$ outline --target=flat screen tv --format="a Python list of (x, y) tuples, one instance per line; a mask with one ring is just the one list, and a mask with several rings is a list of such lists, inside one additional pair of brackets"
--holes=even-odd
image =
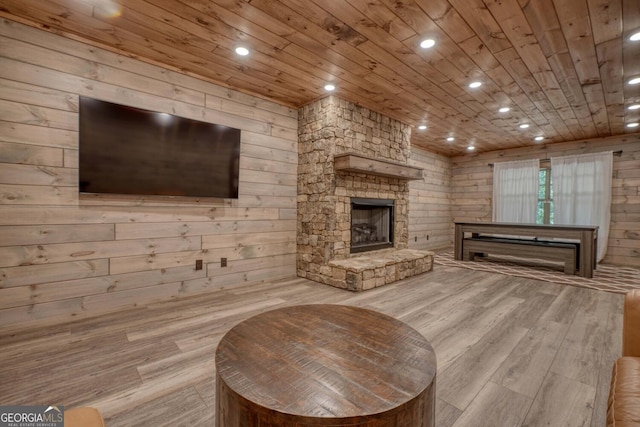
[(226, 198), (238, 198), (240, 143), (240, 130), (233, 128), (88, 98), (80, 96), (79, 127), (79, 192), (93, 193), (180, 196)]

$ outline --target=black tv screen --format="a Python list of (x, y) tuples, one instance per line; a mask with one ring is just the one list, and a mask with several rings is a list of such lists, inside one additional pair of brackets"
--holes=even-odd
[(116, 104), (80, 96), (79, 127), (79, 192), (93, 193), (182, 196), (228, 198), (238, 198), (240, 143), (240, 130), (234, 128)]

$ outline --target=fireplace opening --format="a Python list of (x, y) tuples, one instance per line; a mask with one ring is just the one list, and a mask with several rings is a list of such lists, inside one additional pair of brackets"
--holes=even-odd
[(351, 243), (350, 252), (355, 253), (393, 247), (393, 229), (394, 221), (393, 216), (394, 201), (383, 199), (373, 199), (351, 198)]

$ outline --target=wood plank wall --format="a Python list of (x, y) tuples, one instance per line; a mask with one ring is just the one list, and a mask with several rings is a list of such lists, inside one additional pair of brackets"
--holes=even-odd
[(623, 150), (620, 157), (614, 156), (613, 189), (612, 194), (611, 223), (607, 254), (604, 262), (622, 265), (640, 267), (640, 134), (629, 135), (546, 145), (483, 153), (476, 155), (468, 155), (453, 158), (452, 171), (451, 201), (453, 221), (491, 221), (492, 191), (492, 169), (489, 164), (507, 161), (533, 159), (531, 158), (547, 159), (553, 156), (558, 156), (598, 152)]
[(429, 250), (452, 246), (453, 226), (451, 219), (450, 192), (452, 163), (450, 158), (424, 150), (412, 147), (409, 164), (424, 169), (422, 180), (410, 181), (409, 186), (409, 248)]
[[(292, 109), (175, 72), (4, 19), (0, 23), (0, 326), (94, 313), (164, 299), (198, 293), (243, 282), (254, 282), (295, 275), (296, 264), (297, 111)], [(78, 99), (80, 95), (235, 127), (242, 129), (239, 200), (214, 199), (133, 197), (92, 197), (78, 194)], [(205, 269), (195, 271), (196, 259), (204, 259)], [(220, 257), (228, 258), (229, 266), (221, 269)]]

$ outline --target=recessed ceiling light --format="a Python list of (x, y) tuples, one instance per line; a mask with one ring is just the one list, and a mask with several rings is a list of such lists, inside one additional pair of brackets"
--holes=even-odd
[(628, 81), (628, 84), (633, 85), (640, 84), (640, 77), (635, 77)]
[(471, 88), (477, 88), (481, 86), (482, 84), (482, 83), (478, 81), (475, 81), (469, 84), (470, 89)]
[(467, 149), (469, 151), (474, 151), (475, 149), (475, 147), (473, 146), (468, 146)]
[(449, 142), (451, 142), (455, 140), (455, 138), (453, 137), (448, 137), (445, 139)]
[(634, 128), (639, 126), (640, 124), (637, 122), (633, 122), (635, 123), (629, 123), (625, 126), (629, 128)]
[(420, 47), (426, 49), (433, 47), (435, 44), (435, 40), (428, 38), (430, 39), (425, 39), (420, 42)]
[(111, 0), (106, 0), (95, 4), (96, 8), (94, 12), (95, 13), (106, 18), (116, 18), (122, 16), (122, 7), (115, 2), (117, 1)]
[(237, 54), (241, 56), (246, 56), (250, 53), (249, 52), (248, 48), (242, 46), (238, 46), (240, 47), (235, 48), (236, 55)]
[(332, 84), (326, 84), (324, 87), (325, 90), (330, 92), (335, 90), (336, 88), (336, 86)]
[(427, 125), (419, 125), (418, 128), (420, 130), (425, 130), (427, 129)]
[(522, 124), (518, 126), (522, 129), (525, 129), (529, 127), (530, 125), (526, 123)]
[(164, 124), (172, 122), (173, 116), (167, 113), (159, 112), (161, 113), (157, 113), (157, 117), (156, 115), (158, 122)]
[(631, 41), (640, 41), (640, 31), (638, 31), (630, 36), (629, 39)]
[(510, 111), (510, 108), (508, 107), (503, 107), (498, 110), (500, 113), (504, 113)]
[(640, 104), (633, 104), (628, 107), (629, 110), (635, 110), (640, 109)]
[(540, 141), (544, 140), (544, 137), (542, 136), (538, 136), (533, 139), (536, 141)]

